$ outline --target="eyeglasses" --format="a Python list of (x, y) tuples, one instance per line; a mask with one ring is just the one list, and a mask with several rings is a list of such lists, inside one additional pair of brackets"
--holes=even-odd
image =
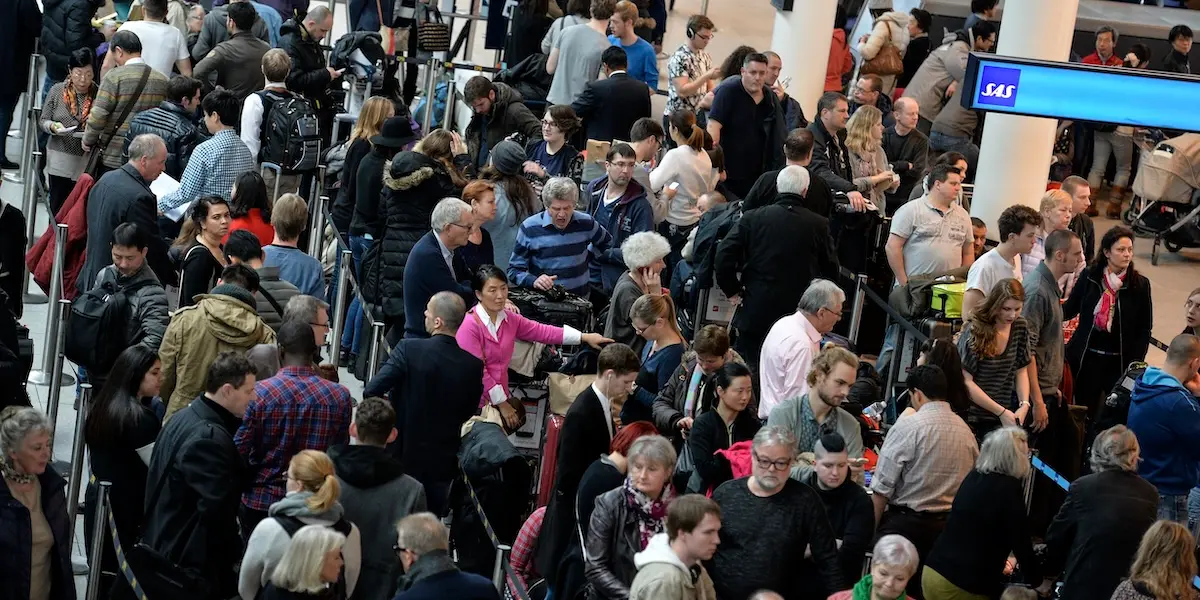
[(468, 225), (455, 222), (451, 222), (450, 225), (462, 228), (468, 230), (472, 228), (472, 225)]
[(758, 467), (764, 470), (772, 470), (772, 469), (781, 471), (789, 469), (793, 461), (789, 458), (787, 459), (769, 460), (761, 457), (756, 453), (752, 453)]
[(713, 38), (714, 34), (711, 33), (706, 35), (702, 34), (697, 34), (696, 37), (703, 40), (708, 41), (709, 41)]
[(393, 544), (392, 548), (394, 553), (397, 558), (400, 558), (404, 552), (408, 551), (408, 549), (400, 546), (399, 544)]
[(327, 322), (325, 323), (310, 322), (311, 327), (312, 326), (319, 327), (329, 329), (331, 324)]

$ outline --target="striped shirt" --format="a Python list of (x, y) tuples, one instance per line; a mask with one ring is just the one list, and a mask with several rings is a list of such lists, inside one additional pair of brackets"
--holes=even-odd
[(979, 452), (974, 435), (962, 418), (955, 414), (948, 403), (940, 401), (930, 401), (913, 414), (900, 418), (888, 433), (881, 449), (871, 484), (872, 491), (887, 498), (889, 504), (921, 512), (948, 512), (961, 483), (973, 467)]
[[(1018, 370), (1027, 366), (1030, 361), (1029, 328), (1024, 318), (1018, 317), (1012, 324), (1007, 345), (1001, 353), (995, 356), (983, 357), (970, 349), (971, 327), (969, 323), (964, 327), (958, 341), (958, 347), (962, 361), (963, 370), (971, 374), (974, 381), (991, 400), (1010, 410), (1017, 410), (1017, 400), (1013, 395)], [(969, 414), (984, 417), (995, 417), (973, 403), (969, 407)]]
[[(103, 164), (110, 169), (117, 169), (124, 163), (123, 150), (130, 122), (139, 112), (156, 107), (164, 100), (168, 82), (167, 78), (152, 69), (140, 95), (134, 95), (143, 74), (150, 67), (140, 58), (131, 58), (123, 65), (114, 68), (103, 77), (89, 114), (84, 133), (83, 143), (93, 147), (103, 140), (109, 140), (103, 151)], [(124, 122), (116, 123), (126, 105), (132, 102), (133, 106)]]
[(589, 290), (589, 258), (600, 254), (608, 250), (612, 240), (610, 234), (587, 213), (576, 211), (565, 229), (557, 229), (547, 211), (543, 211), (527, 218), (521, 225), (508, 266), (508, 277), (515, 286), (531, 287), (539, 276), (544, 274), (558, 277), (554, 283), (562, 286), (569, 292), (586, 298)]
[(198, 197), (213, 195), (230, 200), (233, 186), (239, 176), (245, 172), (257, 170), (257, 164), (254, 157), (234, 129), (230, 128), (218, 132), (210, 139), (196, 146), (181, 177), (180, 186), (176, 191), (165, 195), (158, 201), (158, 209), (163, 212), (194, 202)]

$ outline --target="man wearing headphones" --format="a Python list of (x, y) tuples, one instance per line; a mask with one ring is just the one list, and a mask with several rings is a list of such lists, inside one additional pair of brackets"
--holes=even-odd
[(699, 116), (701, 111), (710, 108), (712, 100), (712, 92), (720, 78), (720, 68), (713, 66), (712, 57), (704, 50), (710, 42), (715, 32), (715, 26), (712, 20), (703, 15), (693, 15), (688, 21), (686, 31), (687, 41), (679, 47), (669, 60), (668, 67), (668, 80), (669, 94), (663, 118), (664, 130), (668, 130), (667, 119), (674, 110), (690, 109)]

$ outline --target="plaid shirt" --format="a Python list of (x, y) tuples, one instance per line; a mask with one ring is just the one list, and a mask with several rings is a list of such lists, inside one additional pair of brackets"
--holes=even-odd
[(175, 191), (165, 195), (158, 201), (158, 209), (163, 212), (191, 202), (202, 196), (216, 195), (230, 201), (233, 186), (239, 176), (245, 172), (257, 170), (257, 164), (249, 149), (233, 129), (227, 129), (218, 132), (210, 139), (196, 146), (180, 179), (180, 187)]
[(349, 443), (349, 427), (352, 416), (352, 402), (349, 390), (344, 386), (321, 379), (314, 367), (285, 366), (273, 377), (256, 383), (256, 399), (249, 404), (234, 440), (239, 452), (248, 464), (253, 479), (241, 502), (249, 508), (264, 511), (285, 496), (286, 474), (290, 461), (300, 451), (308, 449), (325, 452), (332, 445)]
[[(541, 531), (546, 508), (543, 506), (535, 510), (525, 522), (519, 531), (510, 556), (510, 565), (514, 574), (521, 582), (523, 587), (527, 590), (530, 583), (535, 582), (540, 578), (534, 560), (537, 541)], [(513, 589), (514, 582), (510, 576), (509, 581), (510, 590)], [(512, 594), (516, 596), (515, 589)]]
[(899, 419), (889, 432), (880, 451), (871, 486), (872, 491), (887, 497), (889, 505), (896, 505), (920, 512), (948, 512), (960, 485), (972, 468), (979, 453), (974, 435), (962, 418), (955, 414), (947, 402), (935, 401), (923, 405), (916, 413)]

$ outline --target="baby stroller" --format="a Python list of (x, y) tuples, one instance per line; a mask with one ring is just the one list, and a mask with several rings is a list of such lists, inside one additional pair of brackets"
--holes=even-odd
[(1143, 155), (1141, 165), (1133, 185), (1134, 192), (1144, 200), (1144, 205), (1133, 220), (1132, 227), (1136, 232), (1153, 236), (1154, 242), (1150, 263), (1157, 266), (1159, 245), (1174, 253), (1184, 248), (1200, 248), (1200, 134), (1189, 133), (1161, 142), (1150, 152)]

